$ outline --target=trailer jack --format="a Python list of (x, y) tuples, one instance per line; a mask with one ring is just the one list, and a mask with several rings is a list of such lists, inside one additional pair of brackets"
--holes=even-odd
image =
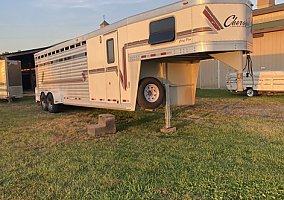
[(166, 97), (165, 114), (165, 127), (161, 128), (160, 132), (161, 131), (163, 133), (169, 133), (176, 132), (176, 127), (172, 127), (171, 124), (171, 119), (172, 115), (171, 110), (170, 93), (170, 85), (168, 81), (165, 85)]

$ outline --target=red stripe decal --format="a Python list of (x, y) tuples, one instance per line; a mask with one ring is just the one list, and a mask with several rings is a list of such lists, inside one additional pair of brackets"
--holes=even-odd
[(203, 12), (203, 13), (207, 18), (214, 28), (219, 31), (220, 29), (221, 31), (221, 29), (211, 16), (207, 10), (205, 9)]
[(218, 25), (220, 29), (225, 29), (223, 27), (217, 18), (213, 13), (207, 5), (205, 8), (208, 12), (211, 17), (213, 18), (214, 22)]
[(167, 52), (162, 52), (161, 54), (162, 56), (167, 55)]
[(152, 54), (149, 56), (154, 57), (156, 56), (156, 54)]
[(123, 50), (123, 80), (122, 84), (125, 91), (127, 88), (127, 73), (126, 58), (126, 48), (124, 45)]

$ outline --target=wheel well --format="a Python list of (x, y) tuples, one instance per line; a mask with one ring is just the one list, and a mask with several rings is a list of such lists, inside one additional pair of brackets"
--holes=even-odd
[(155, 79), (161, 82), (162, 85), (164, 85), (162, 79), (158, 77), (152, 77), (148, 76), (150, 77), (143, 77), (143, 78), (139, 80), (139, 85), (140, 85), (142, 81), (146, 79), (151, 78)]

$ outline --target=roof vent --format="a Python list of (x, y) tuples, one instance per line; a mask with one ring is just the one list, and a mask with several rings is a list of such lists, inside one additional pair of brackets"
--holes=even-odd
[(258, 0), (257, 5), (257, 9), (260, 9), (270, 7), (275, 5), (275, 0)]
[(104, 20), (100, 25), (100, 28), (103, 28), (111, 24), (109, 24), (109, 23)]

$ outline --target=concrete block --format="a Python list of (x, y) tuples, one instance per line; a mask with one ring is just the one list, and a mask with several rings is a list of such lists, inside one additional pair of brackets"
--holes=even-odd
[(98, 124), (94, 125), (89, 125), (88, 128), (88, 133), (90, 136), (99, 137), (103, 136), (106, 134), (114, 134), (118, 131), (116, 129), (115, 116), (110, 114), (101, 114), (103, 115), (99, 115), (98, 122)]
[(176, 127), (172, 127), (170, 128), (162, 128), (160, 131), (163, 133), (167, 133), (165, 134), (169, 133), (172, 133), (177, 131), (177, 128)]
[(96, 137), (100, 137), (105, 135), (106, 133), (105, 126), (99, 125), (101, 124), (98, 124), (94, 125), (89, 125), (88, 128), (88, 134), (91, 136)]
[(98, 124), (104, 126), (105, 126), (106, 135), (107, 134), (115, 134), (117, 132), (116, 127), (115, 116), (110, 114), (101, 114), (103, 115), (99, 115)]

